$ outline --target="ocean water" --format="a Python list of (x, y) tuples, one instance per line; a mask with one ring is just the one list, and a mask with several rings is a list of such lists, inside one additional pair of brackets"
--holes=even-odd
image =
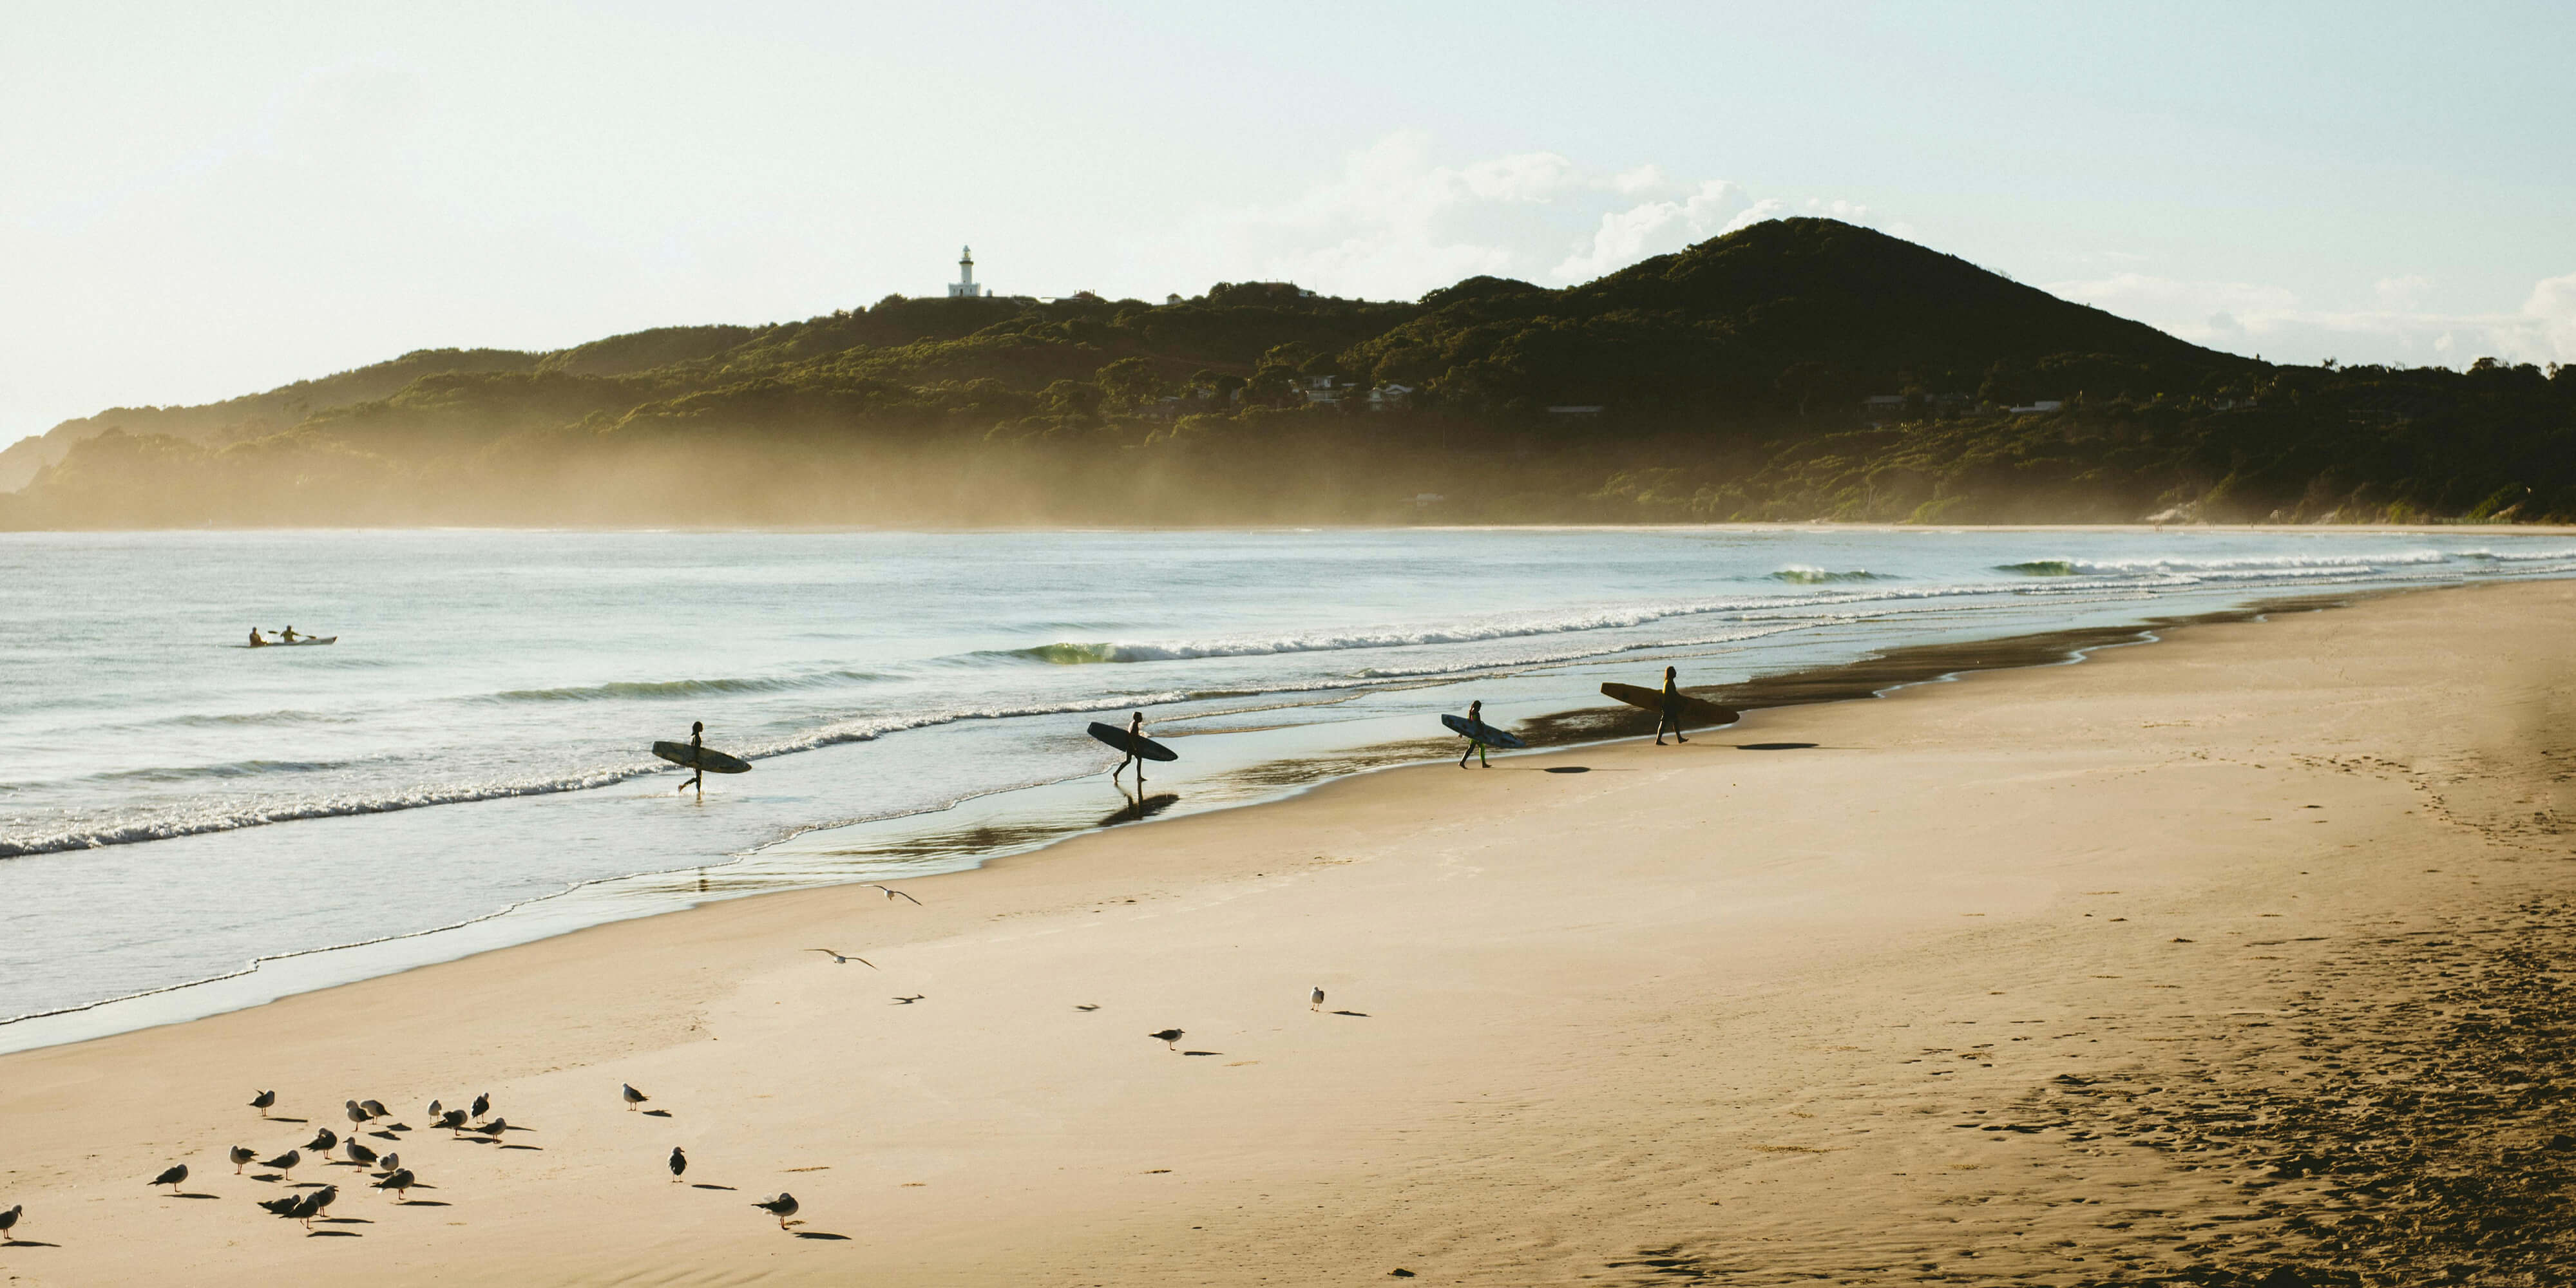
[[(1480, 697), (1503, 720), (1596, 703), (1601, 679), (1651, 683), (1668, 661), (1697, 685), (1845, 660), (1888, 646), (2149, 619), (2316, 591), (2576, 574), (2576, 538), (2382, 534), (1688, 529), (897, 533), (600, 533), (473, 531), (0, 534), (0, 1022), (0, 1050), (178, 1017), (592, 922), (749, 890), (953, 868), (1085, 827), (1260, 798), (1370, 762), (1355, 750), (1442, 734), (1433, 717)], [(1116, 758), (1083, 728), (1136, 709), (1184, 756), (1134, 802), (1101, 777)], [(691, 721), (758, 768), (686, 798), (648, 743), (687, 737)], [(339, 642), (303, 650), (243, 648), (249, 629), (292, 626)]]

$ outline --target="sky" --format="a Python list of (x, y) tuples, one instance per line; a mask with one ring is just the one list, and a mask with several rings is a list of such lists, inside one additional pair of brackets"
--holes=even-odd
[(2213, 347), (2284, 361), (2462, 366), (2476, 357), (2576, 364), (2576, 14), (2556, 4), (2245, 3), (1341, 4), (852, 3), (66, 4), (0, 1), (0, 443), (112, 406), (206, 402), (439, 346), (549, 349), (658, 325), (784, 321), (942, 289), (971, 242), (980, 280), (1005, 294), (1193, 295), (1220, 280), (1290, 280), (1327, 293), (1403, 299), (1481, 272), (1564, 286), (1768, 217), (1817, 213), (1868, 225)]

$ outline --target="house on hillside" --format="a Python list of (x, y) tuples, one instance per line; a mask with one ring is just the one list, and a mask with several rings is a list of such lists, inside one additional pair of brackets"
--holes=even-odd
[(1308, 405), (1337, 405), (1346, 391), (1337, 386), (1336, 378), (1328, 375), (1298, 377), (1296, 388)]
[(1367, 411), (1374, 412), (1409, 409), (1412, 397), (1416, 391), (1414, 387), (1397, 383), (1389, 383), (1373, 387), (1367, 395)]

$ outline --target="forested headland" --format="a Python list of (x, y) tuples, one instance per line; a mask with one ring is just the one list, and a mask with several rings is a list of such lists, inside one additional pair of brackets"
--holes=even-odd
[(0, 453), (1, 528), (367, 525), (891, 525), (1632, 522), (1771, 520), (1982, 522), (2576, 520), (2576, 369), (2479, 362), (2470, 369), (2282, 366), (2208, 350), (1892, 237), (1827, 219), (1789, 219), (1754, 226), (1565, 290), (1482, 276), (1401, 304), (1315, 296), (1286, 283), (1223, 283), (1182, 301), (899, 298), (793, 323), (653, 329), (549, 353), (442, 349), (203, 407), (112, 409)]

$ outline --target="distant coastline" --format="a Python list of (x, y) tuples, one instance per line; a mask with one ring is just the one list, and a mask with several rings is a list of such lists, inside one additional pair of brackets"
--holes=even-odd
[(902, 295), (790, 324), (658, 328), (551, 352), (440, 349), (206, 406), (109, 409), (0, 450), (0, 530), (262, 526), (1178, 526), (1859, 521), (1898, 524), (2165, 523), (2374, 524), (2576, 522), (2576, 369), (2475, 361), (2466, 369), (2279, 365), (2206, 349), (1893, 237), (1824, 218), (1763, 222), (1563, 291), (1481, 276), (1403, 303), (1322, 297), (1288, 283), (1220, 283), (1186, 300)]

